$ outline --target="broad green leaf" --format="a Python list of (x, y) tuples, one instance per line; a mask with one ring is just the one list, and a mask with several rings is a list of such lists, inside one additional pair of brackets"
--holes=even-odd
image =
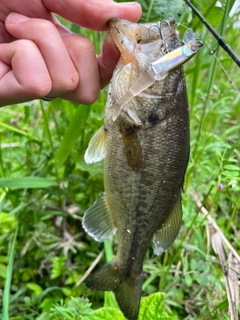
[(139, 1), (141, 4), (143, 9), (143, 13), (141, 18), (141, 22), (154, 22), (161, 21), (170, 17), (174, 16), (176, 20), (181, 14), (183, 2), (182, 0), (171, 0), (167, 1), (161, 0), (143, 0)]
[(38, 284), (32, 283), (28, 283), (27, 286), (30, 290), (34, 291), (36, 295), (37, 295), (41, 294), (43, 290)]
[(38, 177), (17, 177), (15, 178), (0, 178), (0, 188), (10, 188), (19, 189), (38, 188), (47, 188), (52, 186), (56, 186), (58, 185), (56, 180), (48, 178)]
[(66, 288), (62, 288), (62, 292), (63, 292), (65, 296), (71, 296), (72, 291), (70, 289)]
[(95, 180), (102, 179), (103, 173), (103, 161), (102, 161), (95, 163), (90, 164), (86, 164), (85, 160), (82, 158), (76, 165), (80, 170), (89, 172), (91, 181), (92, 180)]
[(240, 168), (238, 166), (230, 164), (227, 165), (226, 166), (225, 164), (224, 169), (235, 171), (240, 171)]
[(222, 174), (224, 176), (235, 179), (238, 177), (239, 173), (236, 171), (223, 171)]
[(104, 307), (108, 307), (115, 308), (119, 310), (118, 304), (117, 304), (114, 293), (112, 292), (105, 292), (104, 295)]
[[(225, 1), (207, 0), (197, 1), (199, 0), (191, 0), (192, 3), (196, 8), (204, 17), (208, 22), (211, 25), (215, 27), (219, 27), (220, 22), (221, 23), (224, 13), (226, 9)], [(230, 12), (235, 0), (230, 0), (232, 1), (228, 1), (229, 9), (228, 7), (229, 11)]]
[[(197, 10), (201, 13), (211, 26), (218, 27), (222, 20), (224, 10), (223, 7), (217, 6), (216, 5), (216, 0), (208, 1), (210, 0), (196, 1), (197, 0), (193, 1), (192, 2)], [(203, 23), (196, 17), (196, 18), (198, 25)], [(194, 14), (193, 14), (194, 16), (196, 15)]]
[(0, 254), (0, 263), (6, 263), (7, 259), (5, 256), (1, 256)]
[(142, 299), (141, 302), (138, 320), (172, 320), (172, 318), (164, 309), (163, 303), (164, 299), (164, 294), (159, 292)]
[(65, 162), (72, 150), (72, 149), (76, 142), (79, 138), (80, 134), (84, 132), (83, 127), (85, 126), (90, 110), (90, 108), (86, 106), (80, 105), (77, 110), (68, 127), (66, 130), (64, 137), (55, 156), (58, 166), (60, 166)]
[(193, 281), (192, 282), (192, 278), (190, 274), (188, 272), (185, 276), (184, 280), (185, 280), (186, 285), (190, 287), (191, 286)]
[[(43, 314), (44, 315), (44, 313), (46, 318), (46, 314), (47, 315), (49, 314), (44, 312), (46, 312), (49, 311), (54, 304), (55, 300), (54, 302), (54, 298), (50, 298), (46, 297), (48, 298), (44, 298), (40, 305), (41, 310), (42, 308)], [(49, 320), (49, 317), (46, 319)], [(38, 319), (42, 319), (41, 317)], [(44, 317), (43, 315), (43, 320), (44, 318)]]
[(217, 28), (221, 22), (222, 21), (223, 13), (223, 8), (218, 7), (214, 7), (208, 14), (206, 17), (207, 20), (212, 26)]
[[(139, 0), (141, 1), (137, 1), (141, 4), (142, 8), (142, 14), (140, 22), (144, 23), (147, 22), (155, 22), (167, 19), (173, 15), (176, 19), (181, 16), (183, 3), (183, 0), (167, 0), (169, 1), (161, 0)], [(120, 2), (126, 2), (126, 0), (120, 0), (122, 1), (117, 1)]]
[(43, 312), (45, 313), (43, 313), (39, 316), (35, 319), (37, 320), (49, 320), (49, 313)]
[(12, 216), (10, 217), (7, 213), (3, 212), (1, 212), (0, 215), (0, 234), (6, 234), (12, 232), (12, 231), (15, 227), (16, 226), (17, 222), (14, 216)]
[(106, 307), (108, 308), (101, 308), (92, 312), (88, 315), (83, 318), (83, 320), (121, 320), (126, 320), (126, 319), (122, 313), (122, 312), (114, 308)]
[(197, 268), (197, 260), (193, 258), (193, 260), (192, 258), (190, 262), (191, 270), (196, 270)]

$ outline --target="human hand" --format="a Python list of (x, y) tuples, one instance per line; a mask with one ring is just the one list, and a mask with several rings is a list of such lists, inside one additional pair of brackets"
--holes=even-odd
[(101, 55), (96, 56), (93, 45), (90, 40), (78, 34), (74, 34), (61, 25), (51, 12), (57, 13), (64, 18), (83, 27), (99, 31), (107, 30), (107, 22), (114, 17), (123, 18), (132, 21), (137, 21), (141, 14), (141, 6), (137, 3), (116, 3), (111, 0), (29, 0), (1, 0), (0, 5), (0, 106), (27, 101), (45, 96), (53, 97), (58, 96), (65, 99), (79, 103), (89, 104), (95, 101), (98, 97), (100, 89), (108, 83), (110, 79), (119, 56), (110, 36), (107, 36), (103, 46)]

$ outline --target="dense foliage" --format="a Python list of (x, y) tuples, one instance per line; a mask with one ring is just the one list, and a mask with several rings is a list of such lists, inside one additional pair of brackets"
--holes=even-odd
[[(103, 190), (102, 164), (86, 165), (83, 156), (90, 138), (102, 124), (106, 95), (105, 89), (96, 103), (90, 106), (77, 105), (58, 99), (49, 103), (37, 101), (1, 108), (0, 138), (0, 312), (4, 320), (64, 319), (124, 319), (122, 313), (118, 310), (112, 294), (92, 292), (86, 288), (82, 278), (97, 257), (103, 265), (116, 251), (117, 237), (103, 244), (97, 243), (85, 234), (81, 225), (83, 214)], [(169, 251), (159, 257), (154, 256), (151, 246), (145, 259), (144, 270), (143, 298), (139, 319), (229, 319), (225, 279), (219, 258), (211, 244), (211, 239), (216, 230), (209, 222), (209, 216), (214, 219), (226, 238), (236, 251), (240, 251), (240, 222), (239, 218), (240, 204), (240, 93), (239, 68), (223, 50), (217, 46), (217, 42), (183, 1), (143, 0), (143, 21), (154, 21), (166, 18), (171, 14), (177, 18), (181, 38), (186, 26), (193, 28), (204, 42), (204, 46), (192, 61), (186, 64), (185, 69), (190, 105), (191, 127), (191, 154), (185, 181), (183, 199), (183, 223), (179, 236)], [(225, 0), (217, 1), (192, 1), (210, 23), (226, 40), (236, 52), (240, 52), (238, 14), (230, 14), (234, 1)], [(69, 25), (76, 32), (80, 32), (91, 39), (99, 53), (105, 35)], [(200, 201), (206, 210), (201, 212), (195, 201)], [(227, 271), (229, 262), (226, 258), (225, 265)], [(228, 255), (230, 249), (225, 247)]]

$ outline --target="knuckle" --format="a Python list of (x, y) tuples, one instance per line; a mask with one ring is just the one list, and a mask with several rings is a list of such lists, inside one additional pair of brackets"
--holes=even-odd
[(29, 52), (31, 52), (31, 51), (36, 49), (37, 47), (37, 46), (33, 41), (26, 39), (21, 39), (16, 41), (17, 47), (17, 49), (19, 53), (20, 54), (24, 57), (28, 56)]
[[(46, 67), (39, 55), (39, 50), (37, 46), (33, 41), (24, 39), (19, 39), (21, 40), (17, 40), (17, 53), (15, 58), (18, 62), (12, 61), (13, 64), (16, 63), (17, 73), (17, 77), (16, 75), (17, 80), (24, 91), (33, 97), (36, 98), (42, 97), (50, 92), (52, 87), (52, 82), (50, 76)], [(22, 61), (23, 56), (28, 63), (20, 64), (18, 61)]]
[(40, 98), (48, 94), (51, 90), (52, 86), (51, 81), (49, 77), (43, 76), (44, 77), (39, 77), (37, 81), (35, 77), (32, 79), (28, 79), (30, 80), (26, 83), (22, 85), (24, 86), (26, 92), (27, 92), (32, 96), (35, 98)]
[(52, 86), (50, 81), (40, 81), (42, 82), (32, 84), (29, 86), (28, 87), (29, 92), (35, 97), (38, 98), (40, 98), (47, 95), (51, 90)]
[(94, 103), (98, 98), (100, 90), (99, 88), (94, 88), (96, 89), (88, 90), (84, 91), (80, 96), (80, 98), (79, 98), (82, 104), (86, 104), (86, 105)]
[(79, 76), (76, 70), (72, 72), (67, 76), (62, 78), (62, 79), (59, 86), (61, 91), (66, 92), (70, 92), (74, 91), (77, 87), (79, 82)]
[(81, 47), (81, 51), (90, 52), (90, 53), (94, 52), (95, 53), (93, 44), (91, 40), (87, 38), (82, 36), (81, 38), (81, 42), (80, 47)]
[(54, 25), (50, 21), (42, 19), (39, 19), (38, 24), (39, 31), (40, 29), (45, 35), (45, 33), (48, 34), (52, 32), (56, 33), (56, 29)]

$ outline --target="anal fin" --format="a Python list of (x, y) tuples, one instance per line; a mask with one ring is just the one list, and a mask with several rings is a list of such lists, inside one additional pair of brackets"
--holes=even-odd
[(96, 241), (102, 242), (103, 241), (112, 236), (115, 230), (115, 227), (113, 223), (112, 218), (108, 209), (106, 198), (104, 193), (101, 198), (94, 202), (93, 206), (91, 207), (85, 212), (82, 223), (84, 230)]
[(161, 228), (154, 234), (153, 241), (153, 249), (155, 254), (158, 255), (167, 250), (172, 244), (176, 238), (179, 232), (182, 220), (182, 216), (181, 195), (181, 191), (178, 196), (177, 200), (170, 214), (167, 219), (163, 224)]
[(90, 141), (87, 149), (84, 156), (85, 161), (89, 164), (103, 160), (105, 158), (106, 142), (106, 133), (104, 129), (104, 126), (102, 126), (94, 135)]

